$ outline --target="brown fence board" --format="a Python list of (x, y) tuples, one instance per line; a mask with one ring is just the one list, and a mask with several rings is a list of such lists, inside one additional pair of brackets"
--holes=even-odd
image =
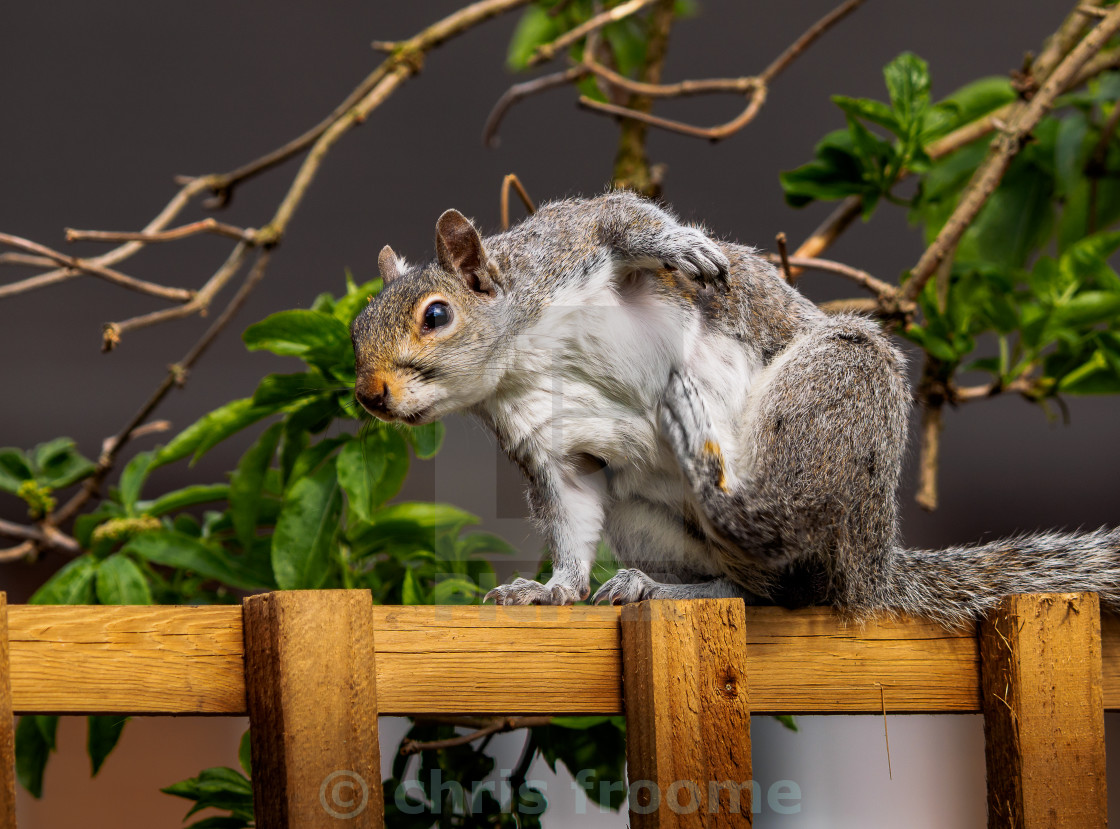
[[(377, 685), (381, 713), (619, 713), (622, 707), (618, 609), (598, 607), (550, 608), (378, 607), (373, 610), (378, 644)], [(9, 615), (13, 707), (19, 713), (240, 714), (246, 712), (240, 607), (72, 607), (12, 606)], [(973, 629), (950, 633), (932, 624), (911, 620), (877, 620), (861, 625), (843, 621), (829, 609), (747, 608), (746, 657), (750, 673), (752, 708), (755, 713), (879, 713), (883, 699), (891, 712), (980, 712), (978, 647)], [(1104, 707), (1120, 710), (1120, 621), (1106, 616), (1102, 628)]]

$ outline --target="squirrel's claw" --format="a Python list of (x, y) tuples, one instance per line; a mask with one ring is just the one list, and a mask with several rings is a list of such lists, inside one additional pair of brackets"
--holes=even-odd
[(698, 229), (690, 227), (682, 227), (669, 244), (671, 254), (665, 264), (679, 270), (701, 283), (726, 287), (730, 268), (730, 262), (717, 243)]
[(516, 578), (512, 583), (493, 588), (483, 598), (484, 603), (492, 600), (498, 605), (546, 605), (561, 606), (573, 604), (581, 598), (575, 589), (560, 583), (550, 582), (546, 584), (522, 578)]

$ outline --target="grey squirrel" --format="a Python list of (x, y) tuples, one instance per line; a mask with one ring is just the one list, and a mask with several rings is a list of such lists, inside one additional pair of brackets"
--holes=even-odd
[(546, 536), (554, 568), (546, 584), (520, 578), (487, 594), (499, 604), (569, 604), (587, 598), (597, 544), (604, 535), (624, 568), (602, 585), (593, 600), (623, 603), (655, 598), (733, 597), (789, 605), (832, 604), (857, 617), (881, 611), (910, 613), (953, 626), (975, 619), (1004, 595), (1021, 592), (1094, 591), (1111, 607), (1120, 607), (1120, 531), (1045, 533), (938, 551), (908, 550), (899, 544), (896, 495), (912, 402), (902, 357), (873, 321), (854, 315), (826, 316), (748, 247), (713, 240), (654, 204), (625, 191), (592, 198), (557, 200), (506, 232), (483, 239), (468, 219), (451, 209), (437, 220), (435, 262), (413, 268), (386, 246), (378, 259), (384, 287), (353, 323), (357, 401), (377, 418), (419, 425), (455, 412), (471, 412), (489, 426), (528, 479), (531, 513)]

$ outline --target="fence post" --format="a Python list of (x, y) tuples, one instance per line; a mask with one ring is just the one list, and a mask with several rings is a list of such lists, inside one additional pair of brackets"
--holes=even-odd
[(1075, 829), (1102, 829), (1107, 825), (1100, 617), (1098, 596), (1086, 593), (1016, 595), (1005, 598), (979, 627), (988, 791), (988, 827)]
[(15, 754), (14, 723), (11, 693), (6, 594), (0, 590), (0, 827), (7, 829), (15, 829), (16, 824), (15, 805)]
[(254, 797), (257, 829), (344, 827), (348, 829), (381, 829), (384, 819), (377, 724), (374, 636), (371, 593), (367, 590), (287, 591), (250, 596), (243, 603), (247, 700), (250, 717)]
[(630, 781), (630, 816), (633, 829), (668, 829), (674, 827), (746, 827), (751, 825), (751, 766), (750, 721), (745, 653), (745, 609), (741, 600), (706, 600), (674, 601), (656, 600), (623, 606), (621, 618), (624, 698), (627, 721), (627, 764)]

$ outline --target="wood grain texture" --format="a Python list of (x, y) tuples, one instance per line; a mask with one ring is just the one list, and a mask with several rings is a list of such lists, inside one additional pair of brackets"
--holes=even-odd
[(981, 627), (989, 827), (1003, 829), (1103, 829), (1107, 824), (1099, 601), (1095, 594), (1065, 594), (1008, 596)]
[(342, 824), (355, 829), (381, 829), (384, 821), (377, 722), (378, 711), (374, 671), (375, 646), (371, 593), (367, 590), (330, 590), (326, 591), (285, 591), (248, 597), (243, 604), (247, 700), (250, 718), (256, 826), (260, 829), (324, 829)]
[(623, 607), (621, 625), (627, 734), (627, 772), (630, 782), (630, 818), (633, 829), (709, 829), (751, 826), (751, 778), (750, 710), (747, 685), (748, 669), (742, 644), (746, 627), (746, 614), (741, 600), (649, 601)]
[[(373, 608), (379, 651), (376, 670), (381, 713), (620, 713), (622, 709), (618, 608), (599, 607), (385, 607)], [(16, 606), (9, 608), (13, 705), (17, 713), (244, 714), (245, 703), (241, 609), (236, 607), (90, 607)], [(980, 712), (980, 676), (977, 643), (973, 629), (949, 632), (929, 623), (906, 619), (878, 619), (862, 624), (847, 622), (825, 607), (796, 610), (747, 607), (745, 644), (754, 713), (880, 713), (880, 683), (889, 712)], [(1104, 707), (1120, 711), (1120, 619), (1108, 615), (1102, 621)]]
[(0, 827), (7, 829), (16, 829), (15, 800), (15, 753), (14, 722), (11, 696), (7, 622), (8, 616), (5, 592), (0, 592)]

